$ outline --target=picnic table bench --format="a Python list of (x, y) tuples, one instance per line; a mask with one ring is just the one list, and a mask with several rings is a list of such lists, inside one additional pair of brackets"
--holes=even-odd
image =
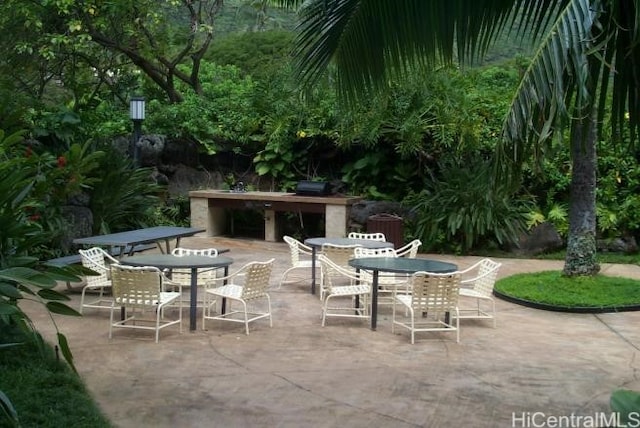
[[(72, 255), (63, 256), (47, 260), (46, 263), (56, 266), (60, 266), (72, 264), (76, 264), (81, 263), (81, 258), (80, 254), (70, 254)], [(139, 252), (148, 250), (157, 247), (153, 244), (142, 244), (131, 247), (126, 247), (124, 253), (126, 254)], [(121, 253), (119, 246), (111, 249), (106, 250), (109, 254), (115, 257), (119, 257)]]
[[(46, 263), (50, 265), (57, 266), (63, 266), (82, 263), (81, 257), (79, 253), (76, 253), (47, 260)], [(126, 247), (124, 253), (124, 254), (140, 252), (155, 248), (157, 246), (153, 244), (141, 244), (131, 247)], [(119, 257), (121, 253), (120, 247), (115, 247), (105, 251), (115, 257)], [(67, 289), (71, 289), (71, 281), (66, 281)]]

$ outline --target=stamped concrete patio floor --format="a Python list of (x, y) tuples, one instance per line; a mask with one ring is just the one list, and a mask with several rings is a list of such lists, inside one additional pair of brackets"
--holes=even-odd
[[(640, 312), (577, 314), (542, 311), (497, 300), (497, 329), (487, 321), (461, 320), (461, 341), (457, 344), (453, 333), (418, 333), (415, 346), (410, 344), (407, 330), (391, 333), (390, 308), (380, 307), (377, 331), (370, 331), (367, 321), (354, 319), (329, 319), (327, 327), (322, 328), (319, 297), (310, 294), (308, 281), (272, 289), (273, 329), (263, 320), (252, 323), (247, 337), (241, 324), (208, 321), (205, 331), (199, 319), (197, 332), (188, 332), (188, 310), (181, 335), (176, 327), (162, 330), (159, 344), (154, 344), (151, 332), (115, 330), (113, 340), (108, 339), (109, 311), (87, 310), (83, 318), (56, 317), (60, 330), (67, 335), (79, 371), (92, 395), (116, 427), (473, 427), (533, 426), (529, 417), (536, 413), (536, 424), (547, 418), (574, 415), (589, 417), (609, 410), (609, 396), (617, 388), (640, 389), (638, 353), (640, 342)], [(227, 247), (234, 261), (232, 272), (247, 261), (277, 258), (272, 283), (274, 287), (289, 264), (285, 243), (196, 237), (183, 240), (182, 246), (196, 248)], [(501, 277), (519, 272), (560, 269), (563, 262), (502, 259)], [(604, 265), (603, 273), (640, 278), (638, 266)], [(28, 308), (38, 327), (49, 338), (54, 334), (50, 323), (42, 312)], [(478, 257), (420, 256), (452, 261), (464, 268), (477, 261)], [(80, 299), (77, 289), (69, 293), (76, 308)]]

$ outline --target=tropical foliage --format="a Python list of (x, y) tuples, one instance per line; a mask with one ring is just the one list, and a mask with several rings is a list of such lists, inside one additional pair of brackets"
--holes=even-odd
[[(65, 7), (65, 2), (56, 1), (39, 10), (30, 4), (13, 4), (13, 21), (2, 20), (4, 30), (16, 28), (17, 23), (42, 26), (52, 31), (33, 34), (18, 31), (20, 43), (1, 45), (14, 67), (40, 62), (51, 78), (46, 81), (31, 78), (16, 92), (16, 81), (0, 85), (0, 92), (16, 103), (25, 94), (34, 93), (33, 109), (15, 110), (10, 129), (26, 127), (42, 144), (33, 146), (32, 158), (48, 168), (41, 176), (64, 181), (80, 164), (70, 160), (72, 146), (79, 148), (80, 159), (87, 157), (85, 172), (80, 175), (81, 192), (91, 196), (97, 231), (114, 230), (157, 222), (164, 210), (155, 206), (159, 192), (147, 178), (148, 172), (133, 173), (126, 168), (122, 154), (111, 153), (104, 143), (131, 131), (126, 102), (130, 94), (141, 91), (148, 98), (145, 131), (163, 134), (187, 147), (197, 147), (206, 168), (219, 168), (223, 157), (233, 169), (219, 172), (244, 179), (257, 174), (255, 186), (290, 191), (299, 179), (317, 179), (341, 182), (339, 190), (375, 199), (404, 200), (408, 195), (435, 198), (444, 178), (462, 172), (461, 168), (449, 168), (468, 159), (491, 159), (501, 136), (501, 129), (519, 82), (536, 59), (550, 55), (542, 47), (532, 61), (525, 58), (480, 69), (443, 66), (448, 60), (478, 57), (492, 41), (490, 20), (508, 26), (522, 18), (510, 16), (514, 2), (486, 2), (493, 8), (486, 23), (457, 25), (455, 14), (474, 10), (465, 2), (418, 2), (419, 9), (435, 7), (457, 35), (470, 37), (451, 52), (436, 52), (395, 71), (392, 56), (383, 57), (385, 78), (362, 87), (346, 99), (359, 95), (357, 104), (345, 107), (336, 97), (335, 86), (347, 88), (343, 66), (329, 67), (326, 74), (299, 74), (299, 81), (316, 81), (315, 86), (300, 96), (297, 80), (291, 78), (291, 33), (284, 31), (254, 32), (263, 16), (277, 17), (267, 2), (256, 2), (255, 16), (239, 26), (249, 31), (225, 36), (230, 17), (249, 13), (245, 3), (228, 1), (215, 19), (219, 29), (199, 64), (200, 91), (178, 77), (173, 84), (183, 102), (169, 103), (164, 88), (121, 55), (82, 38), (83, 30), (61, 34), (60, 22), (69, 22), (75, 12), (90, 3), (76, 2), (56, 24), (43, 19), (46, 11)], [(558, 139), (531, 147), (529, 151), (546, 157), (523, 162), (522, 187), (509, 189), (511, 202), (534, 201), (527, 225), (551, 220), (566, 237), (569, 232), (572, 162), (569, 139)], [(621, 127), (623, 145), (615, 147), (612, 131), (598, 139), (600, 181), (597, 190), (597, 236), (609, 238), (623, 233), (636, 234), (634, 154), (621, 149), (632, 140), (632, 128)], [(323, 16), (357, 10), (358, 16), (344, 27), (344, 35), (372, 30), (358, 27), (370, 15), (381, 21), (387, 12), (399, 18), (408, 1), (389, 11), (383, 2), (367, 1), (364, 8), (355, 7), (357, 1), (327, 2), (327, 11), (319, 3), (314, 16), (319, 26)], [(51, 201), (43, 196), (32, 208), (43, 231), (60, 232), (67, 226), (61, 221), (60, 206), (76, 186), (67, 184)], [(165, 53), (168, 59), (184, 41), (184, 5), (165, 3), (153, 13), (167, 16), (166, 28), (172, 28), (155, 54), (172, 45)], [(138, 10), (97, 8), (94, 25), (121, 17), (127, 13), (147, 14), (149, 4), (143, 2)], [(92, 46), (93, 54), (114, 58), (103, 71), (94, 63), (95, 73), (87, 70), (85, 46)], [(402, 39), (410, 37), (411, 30), (428, 39), (422, 49), (434, 43), (434, 32), (404, 27)], [(557, 19), (577, 7), (544, 9)], [(177, 63), (175, 69), (188, 74), (194, 64), (188, 60)], [(123, 203), (126, 217), (109, 211)], [(532, 36), (529, 25), (520, 25), (524, 38)], [(111, 170), (119, 171), (124, 183), (116, 182)], [(301, 18), (315, 7), (310, 3), (302, 12)], [(64, 169), (57, 166), (60, 156), (67, 161)], [(517, 165), (504, 157), (500, 166)], [(540, 3), (551, 6), (561, 4), (550, 0)], [(136, 193), (149, 200), (137, 203)], [(48, 249), (35, 247), (43, 257)], [(422, 65), (436, 65), (426, 73)], [(532, 4), (523, 13), (535, 13)], [(56, 48), (52, 40), (67, 43)], [(32, 67), (19, 77), (31, 76)], [(447, 236), (444, 226), (436, 235)], [(472, 239), (476, 246), (488, 241)], [(458, 248), (468, 248), (461, 242), (454, 242)], [(287, 1), (279, 3), (294, 5), (301, 2)], [(302, 21), (302, 30), (312, 21)], [(541, 28), (537, 38), (546, 37)]]
[(519, 176), (517, 171), (525, 161), (544, 152), (544, 148), (553, 135), (568, 125), (571, 131), (570, 148), (572, 166), (567, 254), (564, 271), (566, 275), (594, 274), (600, 269), (596, 261), (596, 143), (601, 132), (598, 123), (609, 116), (613, 136), (617, 141), (626, 129), (631, 143), (637, 139), (640, 122), (639, 72), (640, 44), (640, 9), (637, 0), (545, 0), (536, 2), (483, 1), (470, 3), (462, 0), (425, 2), (407, 0), (390, 3), (380, 0), (313, 0), (304, 3), (300, 13), (302, 21), (297, 41), (297, 74), (304, 85), (311, 85), (318, 81), (331, 63), (336, 65), (337, 85), (344, 98), (352, 103), (367, 97), (371, 91), (385, 91), (390, 81), (405, 79), (420, 70), (431, 69), (441, 62), (450, 63), (456, 54), (460, 60), (476, 57), (484, 52), (503, 28), (515, 28), (522, 34), (532, 34), (534, 40), (540, 40), (539, 49), (525, 73), (505, 122), (503, 139), (497, 160), (498, 181)]
[(155, 207), (159, 205), (160, 198), (165, 190), (153, 180), (151, 168), (134, 168), (132, 160), (124, 156), (113, 148), (105, 147), (106, 156), (101, 159), (99, 173), (94, 184), (87, 192), (89, 199), (89, 207), (93, 215), (93, 234), (102, 234), (134, 229), (147, 226), (154, 216)]
[[(31, 331), (31, 325), (26, 314), (20, 310), (18, 304), (21, 299), (29, 298), (42, 303), (52, 312), (78, 315), (75, 311), (61, 303), (70, 298), (53, 290), (57, 281), (80, 281), (76, 271), (41, 265), (36, 257), (29, 256), (33, 248), (43, 245), (50, 237), (43, 229), (32, 209), (32, 195), (38, 177), (31, 174), (31, 163), (10, 155), (23, 140), (19, 133), (6, 136), (0, 130), (0, 217), (3, 232), (0, 236), (0, 323), (3, 331), (10, 330), (25, 332)], [(64, 336), (59, 336), (62, 345), (66, 343)]]
[[(51, 235), (46, 232), (38, 221), (37, 214), (33, 209), (33, 194), (37, 189), (38, 174), (35, 173), (40, 165), (22, 157), (16, 157), (14, 152), (24, 150), (22, 134), (18, 133), (5, 136), (4, 132), (0, 131), (0, 222), (2, 229), (0, 236), (0, 349), (34, 344), (44, 351), (45, 345), (29, 317), (20, 307), (20, 303), (29, 300), (42, 304), (50, 313), (79, 316), (80, 314), (65, 304), (69, 297), (55, 290), (58, 281), (66, 281), (79, 282), (81, 274), (92, 274), (85, 270), (42, 265), (37, 258), (29, 255), (33, 249), (45, 244)], [(16, 422), (17, 418), (14, 408), (6, 395), (0, 391), (0, 418), (5, 417)], [(66, 361), (73, 367), (73, 358), (66, 337), (58, 330), (57, 337), (58, 345)], [(55, 320), (51, 316), (51, 320), (55, 327)]]

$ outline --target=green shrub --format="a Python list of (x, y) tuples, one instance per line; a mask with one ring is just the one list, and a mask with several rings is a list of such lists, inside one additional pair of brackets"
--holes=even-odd
[(239, 143), (247, 144), (252, 141), (251, 136), (257, 131), (260, 120), (259, 113), (252, 109), (255, 83), (250, 76), (242, 76), (239, 68), (232, 66), (220, 66), (213, 63), (203, 62), (201, 68), (202, 94), (195, 94), (184, 85), (177, 85), (184, 94), (184, 101), (177, 104), (168, 104), (162, 100), (153, 99), (148, 102), (148, 112), (144, 127), (178, 140), (197, 141), (206, 152), (210, 154), (233, 147)]
[(135, 168), (131, 159), (122, 156), (113, 149), (101, 159), (96, 181), (90, 190), (90, 208), (93, 215), (93, 234), (103, 234), (139, 228), (147, 226), (154, 215), (156, 206), (160, 205), (159, 196), (162, 192), (163, 188), (155, 183), (152, 177), (152, 168)]
[[(36, 332), (30, 319), (20, 306), (23, 301), (30, 300), (43, 305), (49, 312), (57, 314), (79, 316), (79, 313), (63, 303), (71, 298), (54, 290), (58, 281), (79, 282), (81, 274), (92, 274), (88, 270), (81, 268), (65, 268), (43, 265), (32, 254), (33, 249), (44, 245), (51, 236), (43, 227), (38, 214), (34, 209), (34, 192), (38, 187), (39, 177), (43, 176), (45, 180), (58, 176), (49, 172), (47, 162), (40, 162), (31, 157), (30, 148), (26, 149), (20, 132), (7, 136), (0, 129), (0, 223), (2, 230), (0, 234), (0, 355), (7, 354), (27, 345), (36, 345), (40, 352), (44, 352), (46, 347), (40, 335)], [(6, 394), (0, 391), (0, 421), (4, 418), (14, 424), (17, 418), (14, 406)], [(58, 331), (57, 336), (59, 348), (66, 360), (75, 371), (72, 355), (65, 336)], [(1, 379), (6, 381), (9, 377), (8, 370), (3, 367)], [(73, 149), (69, 158), (73, 159), (76, 153)], [(70, 185), (64, 190), (72, 191), (74, 185)], [(80, 168), (76, 173), (81, 174), (85, 171)], [(51, 320), (57, 330), (55, 320), (52, 316)], [(42, 426), (36, 423), (25, 426)], [(28, 361), (23, 361), (23, 366), (28, 366)], [(59, 186), (66, 186), (63, 181)]]
[(515, 198), (501, 183), (492, 183), (492, 170), (488, 163), (474, 163), (470, 161), (465, 165), (444, 165), (438, 178), (428, 184), (426, 189), (405, 199), (404, 203), (413, 209), (416, 216), (415, 233), (416, 237), (422, 240), (426, 249), (438, 248), (443, 251), (466, 252), (479, 245), (505, 245), (516, 241), (520, 234), (526, 227), (527, 216), (533, 207), (530, 200)]
[(274, 30), (270, 31), (236, 33), (214, 40), (206, 55), (206, 59), (221, 65), (232, 65), (239, 68), (244, 73), (259, 79), (266, 78), (290, 58), (294, 33), (289, 31)]

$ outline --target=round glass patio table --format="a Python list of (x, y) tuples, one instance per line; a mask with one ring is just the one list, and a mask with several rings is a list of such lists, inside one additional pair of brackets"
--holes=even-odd
[(228, 266), (233, 263), (233, 259), (228, 257), (222, 256), (213, 257), (197, 255), (192, 255), (176, 256), (169, 254), (149, 254), (123, 258), (120, 263), (133, 266), (153, 266), (162, 269), (176, 269), (180, 268), (187, 269), (191, 269), (190, 300), (190, 331), (196, 330), (197, 289), (197, 272), (199, 268), (224, 268), (224, 275), (228, 276)]
[(394, 244), (391, 242), (360, 239), (356, 239), (340, 237), (335, 238), (325, 237), (316, 237), (314, 238), (308, 238), (304, 240), (304, 244), (305, 244), (312, 248), (312, 271), (311, 294), (315, 294), (316, 282), (316, 263), (317, 249), (322, 247), (323, 244), (340, 245), (357, 245), (366, 248), (374, 249), (383, 248), (393, 248)]
[(397, 257), (368, 257), (366, 258), (356, 258), (349, 261), (349, 265), (359, 270), (363, 270), (372, 271), (372, 276), (371, 329), (375, 331), (377, 324), (378, 284), (379, 276), (379, 272), (401, 273), (410, 274), (421, 271), (433, 273), (448, 273), (458, 271), (458, 266), (453, 263), (446, 262), (428, 259)]

